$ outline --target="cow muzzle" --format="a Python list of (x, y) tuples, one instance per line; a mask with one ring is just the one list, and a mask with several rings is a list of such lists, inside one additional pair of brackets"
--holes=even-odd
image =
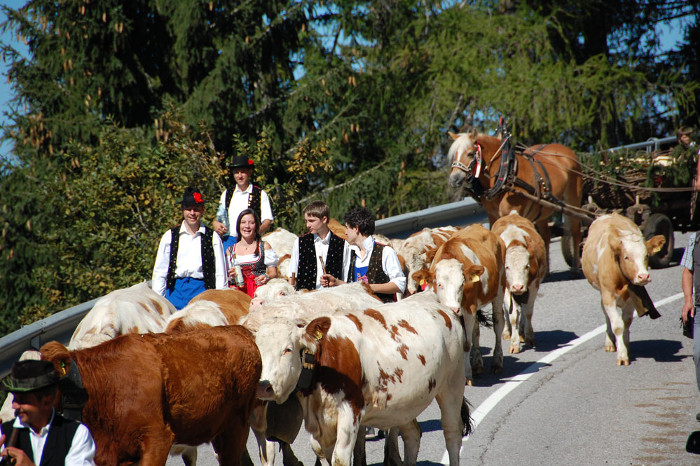
[(651, 282), (651, 278), (649, 273), (647, 272), (645, 273), (641, 273), (637, 274), (633, 283), (636, 285), (643, 286)]
[(275, 393), (273, 388), (270, 382), (265, 380), (259, 382), (256, 391), (256, 398), (263, 400), (275, 400)]

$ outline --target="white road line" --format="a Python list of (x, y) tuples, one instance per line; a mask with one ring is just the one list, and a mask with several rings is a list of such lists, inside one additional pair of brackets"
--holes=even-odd
[[(572, 349), (603, 333), (607, 326), (602, 325), (576, 339), (565, 344), (561, 347), (549, 353), (536, 362), (527, 367), (520, 373), (507, 379), (504, 385), (493, 393), (476, 408), (472, 415), (473, 426), (474, 430), (478, 425), (495, 406), (512, 391), (529, 378), (540, 370), (544, 364), (549, 364)], [(679, 293), (663, 299), (654, 304), (658, 307), (683, 298), (683, 293)], [(450, 461), (446, 450), (440, 464), (448, 465)], [(469, 435), (462, 440), (462, 448), (464, 446), (469, 437)]]

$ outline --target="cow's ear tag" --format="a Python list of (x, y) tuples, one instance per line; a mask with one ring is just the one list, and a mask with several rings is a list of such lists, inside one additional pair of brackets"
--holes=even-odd
[(652, 254), (653, 255), (657, 253), (663, 249), (663, 247), (662, 246), (658, 246), (654, 248), (653, 247)]
[(61, 376), (65, 376), (66, 374), (65, 366), (65, 362), (63, 361), (61, 361), (61, 372), (62, 372)]
[(316, 341), (320, 341), (323, 337), (323, 335), (321, 331), (317, 330), (316, 331), (314, 335)]
[(422, 287), (423, 286), (426, 284), (426, 280), (425, 279), (421, 279), (419, 283)]
[(478, 275), (473, 275), (471, 280), (473, 283), (480, 282), (480, 276)]

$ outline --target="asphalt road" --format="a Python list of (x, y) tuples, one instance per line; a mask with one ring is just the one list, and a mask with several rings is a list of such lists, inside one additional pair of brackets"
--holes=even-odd
[[(630, 366), (616, 366), (616, 354), (604, 352), (604, 316), (600, 306), (600, 296), (583, 277), (572, 279), (561, 255), (558, 239), (552, 243), (550, 274), (541, 287), (535, 306), (533, 322), (537, 344), (535, 349), (527, 347), (520, 354), (510, 355), (506, 352), (503, 373), (477, 376), (473, 387), (465, 387), (465, 395), (471, 404), (475, 427), (473, 434), (463, 440), (460, 464), (493, 465), (699, 465), (700, 456), (685, 452), (685, 443), (689, 433), (700, 428), (694, 416), (700, 409), (700, 396), (695, 382), (691, 340), (682, 336), (678, 321), (682, 302), (679, 261), (689, 235), (676, 233), (674, 259), (670, 268), (652, 271), (652, 282), (646, 287), (663, 317), (656, 320), (635, 317), (631, 327)], [(418, 417), (423, 433), (418, 461), (420, 465), (444, 464), (446, 458), (438, 405), (434, 403)], [(303, 464), (312, 465), (315, 458), (303, 428), (292, 446)], [(368, 464), (382, 464), (383, 440), (367, 442)], [(488, 373), (494, 336), (492, 330), (482, 329), (481, 344)], [(218, 465), (210, 445), (200, 446), (198, 465)], [(251, 433), (247, 446), (255, 464), (260, 464), (255, 441)], [(182, 465), (180, 458), (170, 458), (168, 465)], [(275, 464), (283, 464), (279, 454)]]

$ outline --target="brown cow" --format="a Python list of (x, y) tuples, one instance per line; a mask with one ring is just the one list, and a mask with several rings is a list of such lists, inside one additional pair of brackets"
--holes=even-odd
[(464, 351), (473, 351), (471, 364), (469, 357), (465, 357), (465, 371), (468, 385), (472, 383), (472, 364), (475, 373), (483, 372), (483, 362), (478, 337), (477, 311), (487, 304), (492, 303), (492, 313), (496, 338), (491, 366), (492, 372), (501, 372), (503, 367), (503, 358), (501, 336), (504, 327), (503, 298), (505, 281), (504, 270), (505, 247), (503, 241), (496, 235), (479, 224), (474, 224), (456, 232), (436, 250), (427, 251), (427, 261), (431, 264), (429, 269), (423, 269), (413, 274), (413, 278), (420, 283), (423, 279), (429, 287), (435, 289), (439, 301), (449, 307), (457, 314), (463, 317), (467, 342)]
[[(637, 225), (629, 219), (618, 214), (600, 216), (590, 225), (582, 256), (582, 266), (584, 274), (591, 285), (600, 291), (602, 308), (606, 316), (607, 327), (605, 343), (605, 351), (610, 352), (617, 350), (617, 365), (629, 365), (629, 330), (635, 308), (640, 317), (648, 313), (653, 318), (659, 316), (644, 287), (651, 279), (648, 268), (648, 256), (659, 251), (666, 241), (662, 235), (654, 236), (645, 242), (641, 232)], [(618, 305), (621, 309), (621, 314), (617, 309)]]
[(167, 321), (165, 333), (182, 333), (194, 329), (225, 325), (237, 325), (240, 318), (248, 314), (251, 298), (244, 292), (234, 289), (211, 289), (203, 292), (192, 299), (185, 308), (172, 314)]
[(509, 353), (519, 353), (521, 340), (534, 347), (535, 341), (532, 319), (534, 304), (540, 285), (548, 270), (546, 248), (544, 241), (535, 228), (534, 224), (514, 211), (510, 214), (500, 218), (493, 224), (492, 232), (498, 235), (504, 242), (506, 248), (505, 257), (505, 276), (506, 282), (504, 299), (508, 314), (506, 320), (506, 327), (503, 333), (503, 340), (510, 340)]
[(250, 332), (239, 326), (209, 328), (178, 335), (154, 334), (121, 336), (95, 347), (71, 352), (58, 342), (49, 342), (41, 348), (42, 357), (53, 362), (59, 372), (76, 363), (89, 398), (83, 410), (83, 422), (88, 426), (97, 446), (95, 460), (97, 464), (109, 466), (141, 460), (142, 466), (165, 465), (172, 443), (194, 445), (211, 442), (222, 465), (240, 465), (248, 434), (248, 421), (255, 399), (255, 393), (261, 372), (260, 354)]

